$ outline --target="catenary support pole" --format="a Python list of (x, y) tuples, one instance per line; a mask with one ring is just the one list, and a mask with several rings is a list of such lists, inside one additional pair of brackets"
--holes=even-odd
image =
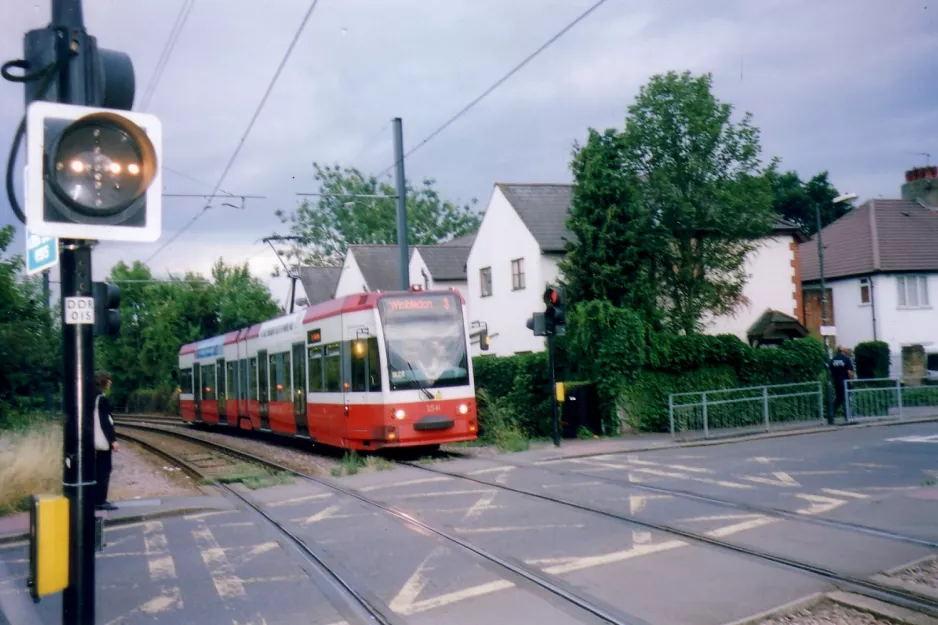
[[(821, 293), (822, 321), (822, 326), (828, 326), (828, 308), (825, 277), (822, 232), (822, 226), (820, 205), (816, 203), (815, 205), (817, 236), (817, 242), (819, 261), (819, 272)], [(827, 418), (829, 423), (833, 424), (834, 418), (833, 409), (833, 405), (831, 401), (832, 383), (830, 378), (829, 367), (826, 372)], [(832, 356), (828, 337), (821, 335), (826, 349), (829, 363)]]
[(395, 172), (397, 195), (397, 230), (399, 250), (400, 284), (403, 291), (409, 290), (409, 262), (407, 228), (407, 220), (406, 191), (402, 126), (402, 118), (394, 118), (393, 122), (395, 159), (396, 163)]

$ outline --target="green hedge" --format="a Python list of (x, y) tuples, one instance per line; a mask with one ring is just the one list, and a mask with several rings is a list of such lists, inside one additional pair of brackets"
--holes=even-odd
[(885, 378), (889, 377), (891, 361), (891, 356), (888, 343), (880, 341), (870, 341), (857, 344), (854, 351), (857, 377), (866, 379), (875, 378)]
[[(672, 393), (815, 381), (823, 374), (827, 361), (825, 348), (819, 340), (812, 338), (788, 341), (775, 348), (753, 348), (732, 335), (702, 335), (680, 336), (653, 332), (631, 311), (616, 308), (605, 302), (590, 302), (579, 305), (570, 311), (566, 337), (557, 343), (557, 380), (589, 380), (596, 383), (605, 431), (617, 431), (620, 419), (637, 429), (648, 431), (665, 431), (668, 427), (668, 395)], [(551, 394), (547, 356), (544, 352), (507, 357), (484, 356), (473, 359), (476, 387), (487, 391), (491, 398), (504, 398), (524, 432), (532, 437), (550, 435)], [(485, 406), (480, 401), (480, 409), (484, 414)]]

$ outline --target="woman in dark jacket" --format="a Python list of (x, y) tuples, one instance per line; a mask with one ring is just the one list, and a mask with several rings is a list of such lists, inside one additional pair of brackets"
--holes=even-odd
[(95, 401), (94, 422), (94, 438), (96, 454), (95, 461), (96, 483), (94, 501), (95, 507), (100, 510), (116, 510), (117, 506), (107, 501), (107, 495), (112, 467), (112, 451), (117, 451), (119, 447), (114, 428), (109, 401), (105, 393), (111, 387), (111, 375), (105, 372), (95, 372), (94, 381), (97, 394)]

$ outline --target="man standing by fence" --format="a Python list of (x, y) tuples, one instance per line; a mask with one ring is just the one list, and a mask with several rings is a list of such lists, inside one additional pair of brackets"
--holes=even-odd
[[(833, 425), (836, 413), (839, 407), (844, 406), (845, 400), (845, 386), (846, 380), (854, 378), (854, 371), (853, 364), (847, 353), (846, 348), (842, 346), (838, 348), (838, 355), (831, 360), (830, 367), (831, 377), (835, 392), (835, 400), (830, 418), (830, 424)], [(847, 422), (846, 408), (845, 410), (845, 422)]]

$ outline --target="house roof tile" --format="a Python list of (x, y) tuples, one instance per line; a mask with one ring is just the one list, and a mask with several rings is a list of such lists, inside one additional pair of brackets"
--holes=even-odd
[(467, 280), (466, 263), (472, 246), (468, 245), (461, 246), (446, 244), (439, 245), (416, 246), (425, 262), (430, 273), (435, 281), (460, 280)]
[(299, 276), (307, 296), (310, 307), (334, 298), (342, 268), (326, 267), (300, 267)]
[(566, 227), (566, 221), (571, 205), (573, 184), (529, 184), (497, 183), (496, 185), (510, 203), (544, 252), (550, 253), (563, 252), (567, 241), (573, 241), (573, 235)]
[[(354, 257), (361, 271), (370, 290), (393, 291), (400, 289), (399, 255), (399, 248), (395, 245), (349, 245), (348, 250)], [(412, 245), (408, 250), (408, 259), (412, 258), (414, 249)]]
[[(915, 201), (878, 199), (869, 201), (822, 229), (825, 278), (847, 277), (877, 272), (926, 271), (938, 271), (938, 246), (934, 245), (938, 237), (938, 211)], [(816, 236), (801, 245), (800, 253), (802, 280), (807, 281), (819, 280), (820, 275)]]

